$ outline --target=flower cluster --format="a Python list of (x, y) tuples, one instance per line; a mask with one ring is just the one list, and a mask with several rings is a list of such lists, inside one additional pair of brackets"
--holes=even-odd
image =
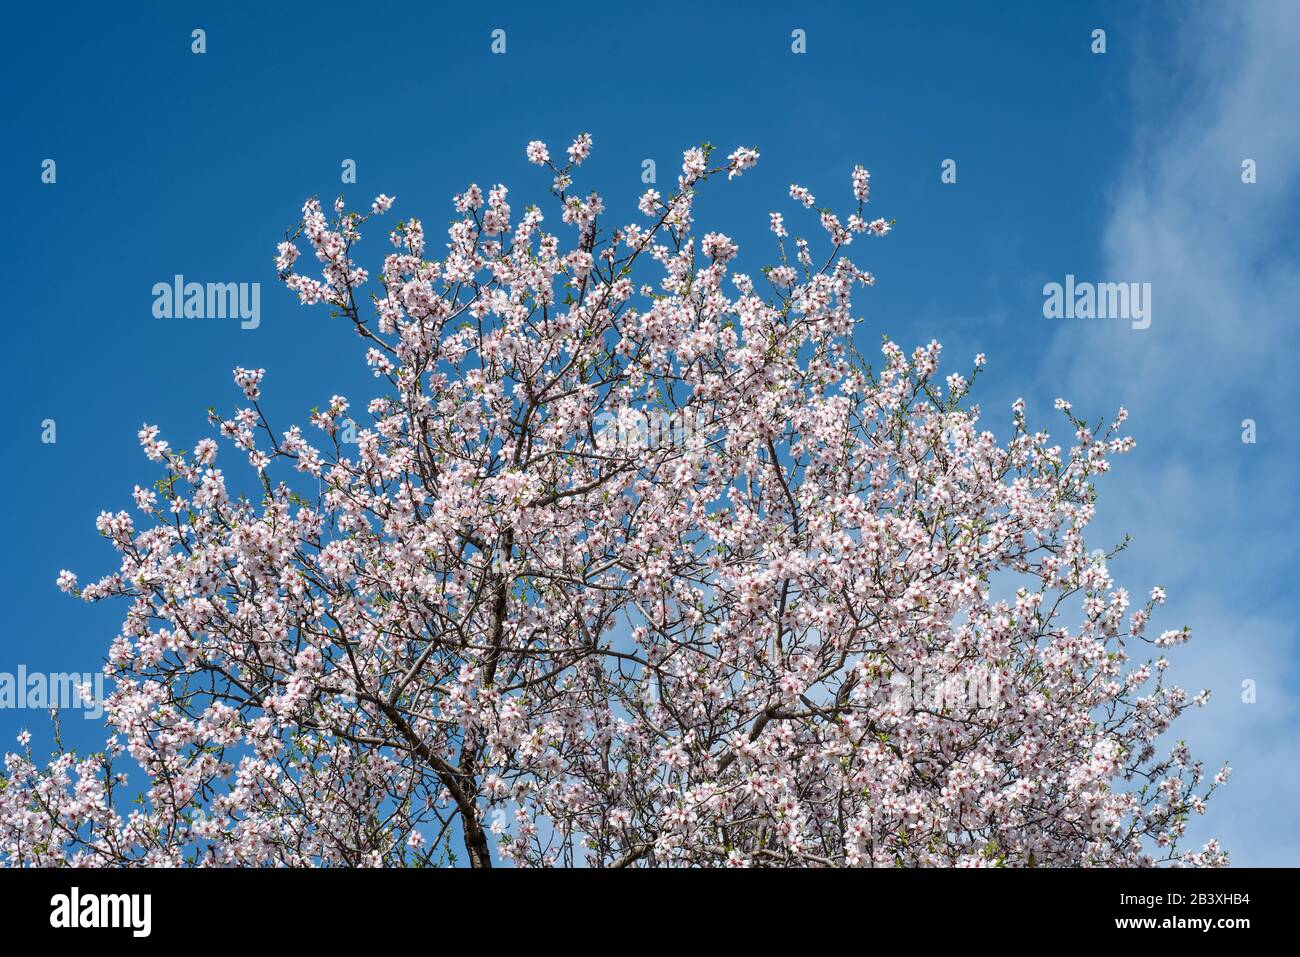
[[(853, 295), (874, 279), (844, 253), (856, 234), (886, 235), (891, 223), (866, 220), (867, 170), (852, 170), (852, 207), (842, 219), (793, 185), (791, 219), (771, 213), (780, 259), (754, 275), (739, 271), (741, 245), (721, 231), (695, 232), (694, 201), (704, 182), (750, 171), (760, 154), (743, 146), (716, 163), (711, 145), (687, 150), (674, 191), (645, 193), (637, 222), (605, 229), (603, 198), (571, 189), (594, 144), (585, 133), (555, 159), (542, 141), (527, 144), (526, 160), (550, 171), (558, 216), (508, 202), (504, 186), (460, 192), (444, 246), (412, 218), (388, 228), (391, 249), (373, 275), (352, 260), (363, 229), (396, 203), (382, 194), (360, 213), (311, 201), (275, 259), (285, 286), (351, 321), (380, 389), (368, 404), (333, 395), (304, 429), (274, 430), (258, 404), (274, 373), (236, 369), (244, 404), (212, 420), (226, 450), (210, 437), (183, 453), (146, 425), (139, 441), (165, 476), (135, 496), (135, 512), (103, 513), (98, 528), (120, 555), (119, 570), (87, 585), (65, 570), (57, 585), (88, 600), (123, 599), (126, 618), (108, 653), (110, 739), (101, 754), (36, 761), (25, 738), (0, 777), (0, 863), (21, 864), (397, 865), (422, 863), (759, 866), (1222, 864), (1222, 850), (1177, 851), (1186, 820), (1217, 785), (1181, 746), (1164, 754), (1156, 741), (1196, 699), (1164, 681), (1165, 659), (1143, 660), (1143, 647), (1181, 644), (1190, 631), (1145, 632), (1162, 590), (1136, 608), (1083, 535), (1096, 510), (1095, 478), (1133, 444), (1118, 427), (1090, 427), (1061, 405), (1076, 443), (1065, 448), (1031, 427), (1019, 402), (1001, 444), (967, 398), (984, 358), (966, 375), (941, 376), (939, 344), (858, 353)], [(594, 423), (632, 410), (695, 422), (687, 441), (654, 445), (600, 442)], [(802, 217), (828, 235), (785, 245)], [(127, 759), (143, 772), (142, 801), (131, 806)], [(247, 456), (247, 489), (225, 476)], [(355, 443), (343, 440), (344, 415), (356, 418)], [(943, 692), (899, 694), (898, 681)]]

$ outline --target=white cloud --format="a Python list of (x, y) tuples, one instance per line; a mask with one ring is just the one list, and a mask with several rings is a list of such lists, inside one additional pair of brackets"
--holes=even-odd
[[(1174, 677), (1192, 691), (1208, 685), (1217, 693), (1211, 705), (1176, 730), (1211, 767), (1231, 758), (1235, 775), (1190, 834), (1220, 837), (1236, 864), (1300, 864), (1300, 744), (1295, 537), (1300, 521), (1296, 412), (1300, 388), (1292, 367), (1300, 355), (1300, 230), (1295, 222), (1300, 203), (1300, 5), (1286, 2), (1172, 7), (1185, 20), (1174, 63), (1134, 63), (1134, 147), (1116, 187), (1102, 247), (1103, 281), (1152, 282), (1154, 322), (1145, 332), (1098, 320), (1062, 320), (1042, 376), (1096, 416), (1126, 404), (1140, 450), (1118, 464), (1101, 495), (1102, 544), (1132, 531), (1135, 541), (1118, 577), (1139, 594), (1156, 581), (1169, 587), (1170, 603), (1153, 624), (1162, 627), (1194, 626), (1194, 642), (1172, 655)], [(1259, 703), (1241, 704), (1239, 683), (1247, 677), (1259, 682)], [(1243, 418), (1257, 420), (1258, 444), (1241, 443)], [(1256, 161), (1258, 183), (1243, 184), (1240, 165), (1246, 158)]]

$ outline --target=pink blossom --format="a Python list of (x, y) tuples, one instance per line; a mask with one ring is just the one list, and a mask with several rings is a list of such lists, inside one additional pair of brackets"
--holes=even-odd
[[(575, 189), (566, 166), (544, 211), (497, 186), (459, 192), (445, 232), (410, 217), (388, 231), (375, 286), (354, 256), (369, 218), (311, 200), (275, 260), (286, 289), (342, 318), (376, 386), (368, 399), (319, 392), (305, 424), (274, 427), (260, 407), (264, 369), (236, 368), (237, 403), (185, 454), (145, 424), (138, 436), (149, 465), (129, 511), (102, 511), (95, 523), (118, 567), (85, 587), (63, 569), (57, 586), (91, 601), (119, 599), (123, 624), (107, 649), (109, 739), (102, 753), (35, 765), (27, 753), (6, 755), (0, 798), (0, 864), (394, 866), (419, 863), (728, 866), (1220, 866), (1227, 856), (1216, 843), (1181, 851), (1184, 823), (1228, 777), (1226, 766), (1210, 782), (1187, 748), (1156, 744), (1181, 715), (1207, 699), (1167, 684), (1166, 661), (1141, 654), (1190, 640), (1189, 628), (1143, 634), (1166, 595), (1157, 587), (1139, 609), (1084, 537), (1098, 510), (1095, 479), (1133, 446), (1120, 413), (1106, 428), (1083, 428), (1063, 399), (1055, 442), (1017, 399), (1000, 443), (970, 399), (984, 355), (969, 369), (942, 369), (938, 342), (858, 353), (869, 271), (842, 254), (855, 234), (887, 235), (893, 222), (863, 220), (869, 177), (853, 170), (854, 209), (813, 213), (824, 228), (788, 243), (784, 218), (773, 212), (765, 283), (737, 270), (736, 231), (695, 227), (697, 192), (752, 167), (758, 151), (741, 146), (714, 168), (707, 145), (686, 150), (674, 190), (641, 197), (641, 224), (609, 223), (603, 197)], [(574, 168), (591, 154), (585, 133), (566, 150)], [(142, 804), (120, 798), (128, 765)], [(547, 147), (531, 141), (528, 162), (549, 167)], [(812, 192), (791, 185), (790, 198), (811, 210)], [(219, 442), (239, 453), (215, 467)]]

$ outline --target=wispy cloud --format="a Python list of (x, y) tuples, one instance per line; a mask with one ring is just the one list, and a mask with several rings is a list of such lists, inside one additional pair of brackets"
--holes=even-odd
[[(1245, 4), (1177, 5), (1170, 9), (1182, 22), (1175, 62), (1138, 61), (1133, 67), (1134, 140), (1116, 189), (1102, 245), (1103, 281), (1151, 282), (1154, 321), (1142, 332), (1121, 323), (1063, 320), (1044, 370), (1067, 396), (1087, 397), (1098, 415), (1124, 403), (1140, 450), (1120, 467), (1103, 494), (1103, 535), (1132, 531), (1136, 540), (1119, 576), (1136, 590), (1159, 580), (1171, 591), (1163, 627), (1192, 624), (1196, 640), (1173, 659), (1175, 677), (1190, 689), (1213, 688), (1213, 703), (1178, 730), (1208, 764), (1231, 758), (1235, 775), (1191, 834), (1219, 836), (1237, 864), (1293, 864), (1300, 860), (1300, 746), (1295, 534), (1300, 525), (1296, 411), (1300, 388), (1293, 366), (1300, 355), (1300, 233), (1295, 220), (1300, 189), (1300, 6), (1280, 0)], [(1259, 436), (1255, 445), (1242, 442), (1242, 420), (1254, 419)], [(1257, 704), (1241, 702), (1244, 680), (1257, 682)], [(1257, 183), (1242, 183), (1243, 161), (1254, 160)]]

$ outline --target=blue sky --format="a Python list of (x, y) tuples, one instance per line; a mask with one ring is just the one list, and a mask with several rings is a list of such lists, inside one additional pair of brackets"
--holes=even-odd
[[(1216, 695), (1180, 732), (1212, 768), (1229, 758), (1236, 771), (1192, 836), (1219, 836), (1237, 864), (1300, 864), (1296, 553), (1296, 305), (1300, 284), (1295, 217), (1300, 164), (1300, 8), (1293, 4), (961, 3), (524, 5), (362, 5), (318, 1), (295, 13), (282, 5), (201, 3), (13, 9), (3, 75), (4, 324), (3, 431), (0, 671), (94, 671), (121, 621), (122, 606), (80, 604), (53, 587), (60, 567), (92, 580), (115, 566), (92, 524), (100, 509), (130, 508), (130, 489), (156, 477), (134, 438), (144, 421), (182, 448), (207, 434), (206, 407), (229, 410), (238, 398), (229, 376), (235, 364), (267, 368), (266, 405), (282, 429), (337, 392), (361, 401), (372, 393), (355, 337), (276, 286), (271, 256), (307, 195), (398, 196), (397, 213), (440, 223), (467, 182), (508, 184), (519, 203), (543, 198), (547, 180), (523, 160), (523, 144), (538, 137), (559, 151), (582, 129), (596, 140), (582, 179), (629, 219), (647, 157), (670, 182), (684, 148), (702, 141), (760, 149), (759, 168), (705, 196), (699, 218), (766, 255), (766, 216), (794, 180), (844, 208), (855, 162), (872, 170), (872, 211), (899, 224), (863, 261), (879, 282), (860, 302), (866, 347), (886, 333), (907, 347), (939, 338), (954, 369), (985, 351), (990, 363), (976, 393), (991, 426), (1003, 427), (1009, 402), (1023, 394), (1035, 421), (1058, 426), (1049, 406), (1061, 394), (1090, 419), (1127, 404), (1138, 448), (1105, 484), (1094, 546), (1136, 536), (1113, 570), (1136, 595), (1161, 582), (1171, 597), (1156, 626), (1193, 625), (1195, 641), (1173, 654), (1175, 678)], [(154, 319), (151, 288), (178, 273), (201, 282), (262, 282), (261, 325)], [(1152, 283), (1152, 326), (1043, 318), (1043, 284), (1079, 280)], [(0, 709), (0, 742), (27, 726), (47, 745), (41, 712)], [(83, 746), (101, 743), (99, 726), (70, 715), (67, 739)], [(357, 161), (358, 185), (339, 184), (342, 160)], [(190, 53), (192, 29), (207, 30), (207, 53)], [(506, 30), (507, 54), (490, 53), (490, 32)], [(1258, 442), (1241, 442), (1242, 419), (1256, 420)], [(793, 29), (806, 30), (807, 53), (790, 52)], [(1256, 160), (1258, 182), (1241, 183), (1243, 159)], [(940, 182), (943, 160), (957, 161), (957, 183)], [(1106, 29), (1106, 53), (1090, 52), (1093, 29)], [(41, 161), (53, 158), (58, 182), (41, 183)], [(43, 420), (57, 422), (57, 443), (41, 443)], [(1257, 682), (1256, 703), (1240, 700), (1245, 679)]]

